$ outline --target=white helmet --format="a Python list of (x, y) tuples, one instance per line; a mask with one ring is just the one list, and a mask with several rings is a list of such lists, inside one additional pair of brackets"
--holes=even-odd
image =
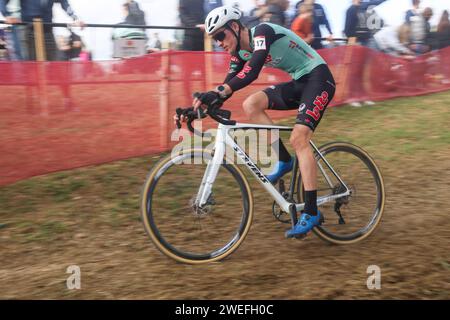
[(241, 18), (242, 14), (240, 10), (235, 8), (231, 6), (223, 6), (214, 9), (208, 14), (205, 20), (205, 29), (208, 35), (213, 33), (222, 27), (226, 25), (229, 21), (238, 20)]

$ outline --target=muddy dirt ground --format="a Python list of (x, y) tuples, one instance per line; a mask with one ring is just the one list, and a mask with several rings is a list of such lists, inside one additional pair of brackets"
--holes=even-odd
[[(449, 120), (448, 109), (449, 93), (422, 98), (397, 100), (364, 110), (345, 107), (330, 111), (317, 138), (322, 143), (332, 140), (346, 140), (361, 144), (372, 154), (382, 171), (385, 181), (387, 198), (383, 220), (374, 234), (360, 243), (347, 246), (329, 245), (312, 234), (304, 240), (285, 240), (284, 233), (286, 226), (276, 221), (271, 214), (271, 202), (254, 180), (255, 214), (252, 227), (242, 246), (228, 258), (220, 262), (196, 266), (180, 264), (162, 255), (149, 240), (139, 219), (139, 191), (148, 170), (156, 159), (151, 156), (33, 178), (1, 189), (0, 236), (0, 298), (7, 299), (286, 299), (450, 299), (450, 212), (449, 207), (450, 175)], [(81, 290), (68, 290), (66, 286), (67, 268), (71, 265), (79, 265), (81, 272)], [(381, 290), (369, 290), (366, 285), (369, 265), (378, 265), (381, 270)], [(437, 105), (434, 110), (420, 112), (424, 103)], [(395, 105), (398, 113), (388, 114)], [(352, 119), (342, 127), (343, 119), (348, 119)], [(407, 117), (412, 121), (401, 123)]]

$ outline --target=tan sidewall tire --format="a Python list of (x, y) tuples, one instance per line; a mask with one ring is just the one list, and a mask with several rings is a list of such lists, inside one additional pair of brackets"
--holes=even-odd
[[(380, 180), (380, 184), (381, 200), (380, 210), (376, 220), (369, 231), (363, 235), (355, 239), (349, 240), (340, 240), (332, 238), (327, 235), (318, 228), (314, 228), (313, 231), (318, 237), (326, 241), (334, 244), (345, 245), (352, 244), (361, 241), (369, 236), (373, 233), (380, 223), (384, 211), (385, 201), (385, 190), (383, 178), (380, 171), (378, 167), (374, 161), (366, 151), (355, 145), (349, 143), (341, 142), (333, 142), (320, 147), (319, 150), (321, 153), (325, 150), (330, 148), (339, 147), (343, 147), (352, 148), (356, 150), (365, 156), (371, 163), (375, 169), (378, 176)], [(303, 186), (301, 183), (300, 190), (300, 201), (303, 202)], [(333, 165), (331, 162), (331, 166)]]
[[(181, 263), (194, 264), (200, 264), (209, 263), (221, 260), (225, 258), (235, 251), (241, 244), (249, 232), (253, 217), (253, 212), (254, 208), (253, 201), (253, 197), (250, 186), (247, 179), (241, 170), (231, 160), (228, 165), (235, 169), (237, 174), (239, 175), (242, 180), (245, 191), (248, 197), (248, 218), (243, 232), (239, 240), (235, 243), (223, 253), (213, 258), (202, 260), (187, 259), (179, 256), (168, 250), (157, 238), (150, 225), (147, 214), (147, 200), (148, 191), (155, 176), (161, 168), (171, 160), (173, 155), (169, 154), (163, 158), (152, 168), (142, 189), (141, 194), (141, 215), (145, 230), (152, 240), (153, 242), (160, 251), (167, 256)], [(197, 149), (189, 149), (187, 150), (183, 150), (177, 155), (181, 155), (195, 153), (206, 153), (211, 154), (211, 150)]]

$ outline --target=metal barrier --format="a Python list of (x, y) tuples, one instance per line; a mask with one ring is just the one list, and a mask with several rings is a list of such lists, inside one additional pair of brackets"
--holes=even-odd
[[(33, 26), (33, 30), (35, 42), (36, 54), (36, 61), (45, 61), (46, 59), (45, 51), (44, 28), (49, 26), (54, 27), (60, 27), (64, 28), (76, 26), (74, 24), (60, 23), (46, 23), (39, 18), (32, 21), (34, 22), (25, 22), (15, 23), (14, 25), (28, 26), (31, 25)], [(126, 24), (90, 24), (83, 24), (82, 27), (85, 28), (105, 28), (122, 29), (126, 28), (139, 29), (172, 30), (203, 30), (198, 27), (165, 26), (134, 25)], [(205, 51), (212, 51), (211, 40), (205, 36)], [(0, 24), (9, 25), (6, 21), (0, 19)]]

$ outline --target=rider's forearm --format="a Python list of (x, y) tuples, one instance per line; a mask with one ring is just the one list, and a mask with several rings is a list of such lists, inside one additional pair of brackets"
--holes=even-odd
[(231, 88), (228, 84), (224, 83), (223, 86), (225, 89), (223, 91), (226, 96), (231, 96), (233, 94), (233, 90)]

